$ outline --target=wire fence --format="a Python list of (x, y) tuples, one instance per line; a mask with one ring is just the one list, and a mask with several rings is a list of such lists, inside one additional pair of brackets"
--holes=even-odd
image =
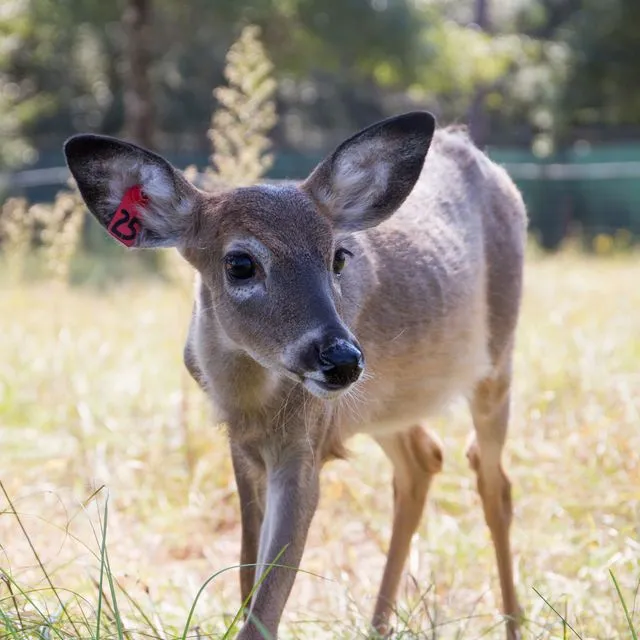
[[(566, 163), (551, 163), (547, 164), (530, 162), (500, 163), (515, 180), (555, 180), (587, 180), (640, 179), (640, 161), (623, 161), (621, 162), (600, 162), (584, 164)], [(71, 175), (65, 166), (58, 167), (42, 168), (0, 173), (0, 192), (19, 190), (42, 186), (64, 186)]]
[[(628, 231), (631, 238), (640, 239), (640, 145), (617, 149), (596, 149), (587, 154), (575, 154), (565, 162), (536, 159), (526, 150), (490, 149), (488, 154), (506, 169), (521, 190), (529, 211), (531, 229), (537, 233), (544, 247), (551, 248), (557, 246), (565, 236), (577, 228), (589, 239), (599, 234), (612, 234), (621, 229)], [(30, 202), (44, 202), (53, 200), (56, 192), (67, 185), (70, 175), (65, 165), (0, 173), (0, 194), (25, 196)], [(303, 178), (319, 158), (297, 156), (289, 158), (282, 154), (268, 178), (274, 180)], [(628, 156), (621, 161), (615, 156)]]

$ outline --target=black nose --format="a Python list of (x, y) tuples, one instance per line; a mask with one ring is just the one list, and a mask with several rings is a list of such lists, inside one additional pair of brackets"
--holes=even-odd
[(363, 359), (361, 351), (353, 344), (345, 340), (338, 340), (320, 352), (319, 357), (322, 370), (329, 384), (343, 387), (354, 382), (359, 378), (363, 368)]

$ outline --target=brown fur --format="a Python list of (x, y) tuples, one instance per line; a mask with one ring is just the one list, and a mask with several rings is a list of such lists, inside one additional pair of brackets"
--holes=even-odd
[[(508, 372), (519, 305), (526, 218), (521, 198), (506, 174), (475, 149), (462, 134), (444, 131), (436, 134), (420, 180), (400, 210), (376, 228), (342, 243), (356, 255), (343, 276), (343, 317), (364, 348), (369, 376), (357, 385), (350, 399), (327, 405), (285, 379), (271, 389), (259, 364), (244, 362), (241, 373), (224, 381), (230, 362), (221, 363), (208, 329), (201, 331), (201, 343), (191, 343), (202, 359), (204, 374), (216, 388), (223, 387), (222, 400), (213, 399), (230, 427), (230, 440), (246, 442), (251, 448), (293, 446), (300, 450), (310, 449), (317, 465), (332, 457), (343, 457), (345, 441), (351, 434), (364, 431), (376, 435), (386, 452), (388, 439), (404, 441), (404, 429), (434, 412), (453, 396), (461, 393), (493, 406), (502, 401), (510, 379)], [(296, 202), (296, 213), (270, 205), (262, 192), (243, 193), (238, 202), (235, 197), (209, 212), (208, 230), (199, 237), (215, 238), (216, 245), (224, 244), (225, 235), (241, 230), (262, 240), (279, 258), (294, 261), (301, 272), (314, 247), (327, 254), (332, 232), (304, 201)], [(417, 517), (405, 535), (404, 547), (390, 567), (397, 575), (386, 591), (384, 582), (373, 622), (380, 631), (388, 628), (388, 620), (409, 541), (417, 524)], [(441, 465), (423, 463), (415, 468), (427, 478), (410, 512), (421, 514), (430, 478)], [(205, 266), (187, 251), (186, 255), (202, 274), (200, 309), (212, 306)], [(422, 429), (403, 445), (416, 456), (408, 468), (417, 465), (424, 447), (416, 446), (415, 438), (428, 438)], [(259, 406), (261, 416), (248, 415), (243, 401), (249, 385), (251, 397)], [(300, 305), (307, 294), (294, 287), (287, 294)], [(297, 436), (291, 427), (306, 413)], [(211, 323), (201, 313), (194, 317), (194, 323)], [(274, 324), (268, 320), (261, 331), (274, 332)], [(496, 384), (503, 390), (495, 398), (490, 392)], [(436, 461), (441, 456), (439, 445), (432, 444)], [(238, 379), (246, 391), (238, 395)], [(207, 354), (215, 354), (216, 363), (210, 361)], [(408, 465), (401, 456), (396, 465)], [(507, 613), (515, 615), (513, 603)], [(510, 624), (512, 638), (516, 628)]]
[[(475, 430), (468, 455), (477, 477), (485, 515), (495, 545), (509, 640), (517, 639), (519, 608), (514, 588), (508, 535), (511, 518), (510, 484), (500, 462), (507, 429), (512, 351), (520, 301), (526, 216), (521, 197), (506, 173), (475, 148), (462, 130), (442, 130), (431, 137), (433, 121), (423, 115), (410, 114), (375, 125), (345, 142), (301, 185), (251, 187), (214, 195), (179, 192), (179, 202), (193, 201), (191, 221), (173, 241), (198, 272), (196, 299), (185, 354), (186, 367), (210, 396), (228, 430), (242, 511), (242, 553), (241, 596), (246, 599), (258, 574), (284, 549), (278, 563), (298, 568), (318, 497), (318, 477), (324, 461), (345, 455), (345, 444), (354, 433), (367, 433), (376, 439), (394, 466), (394, 521), (388, 557), (372, 623), (379, 632), (386, 633), (411, 539), (418, 525), (432, 478), (442, 467), (442, 445), (420, 425), (456, 395), (469, 399)], [(365, 375), (344, 394), (323, 397), (300, 364), (309, 344), (332, 331), (360, 347), (366, 360)], [(296, 572), (275, 568), (255, 594), (240, 639), (263, 637), (252, 621), (255, 617), (275, 637)], [(224, 256), (238, 246), (255, 257), (260, 270), (248, 286), (238, 287), (224, 279)], [(339, 245), (353, 254), (339, 279), (331, 273), (333, 255)]]

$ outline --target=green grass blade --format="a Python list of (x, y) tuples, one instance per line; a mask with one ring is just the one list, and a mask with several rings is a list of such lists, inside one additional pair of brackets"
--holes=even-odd
[(100, 545), (100, 573), (98, 583), (98, 597), (96, 617), (96, 627), (95, 638), (99, 640), (100, 636), (103, 602), (103, 582), (106, 563), (105, 564), (106, 544), (106, 533), (107, 517), (108, 510), (107, 506), (108, 500), (108, 496), (105, 502), (105, 510), (104, 521), (102, 527), (102, 539)]
[(610, 568), (609, 572), (614, 585), (623, 608), (628, 626), (631, 633), (632, 640), (638, 640), (638, 636), (633, 624), (629, 611), (619, 585), (611, 569)]
[[(22, 589), (20, 586), (10, 575), (3, 573), (3, 575), (6, 580), (10, 581), (13, 586), (38, 615), (43, 623), (40, 623), (52, 631), (59, 638), (62, 640), (66, 637), (61, 630), (52, 625), (50, 620), (47, 615), (30, 596), (29, 593)], [(46, 591), (45, 589), (41, 589), (41, 591)]]
[(219, 576), (228, 571), (239, 568), (244, 565), (233, 565), (220, 570), (210, 576), (200, 587), (192, 604), (181, 636), (180, 635), (181, 640), (187, 640), (187, 633), (193, 617), (198, 600), (205, 589), (211, 582)]
[[(256, 582), (242, 604), (221, 640), (227, 640), (231, 632), (238, 622), (244, 611), (250, 602), (254, 594), (275, 566), (279, 566), (277, 563), (284, 553), (288, 545), (285, 545), (277, 555), (272, 563), (269, 564), (257, 583)], [(256, 620), (252, 620), (253, 624), (257, 626), (263, 635), (266, 630), (260, 629), (260, 623)], [(268, 634), (265, 638), (269, 638)]]
[(124, 640), (125, 637), (129, 638), (128, 634), (124, 629), (121, 616), (117, 604), (117, 597), (113, 575), (111, 571), (108, 553), (106, 552), (105, 557), (107, 565), (107, 578), (111, 595), (113, 615), (116, 623), (119, 640)]
[(4, 495), (10, 509), (11, 514), (15, 517), (18, 524), (27, 542), (32, 553), (48, 584), (56, 598), (61, 608), (69, 622), (77, 638), (81, 637), (78, 629), (66, 608), (47, 571), (43, 564), (39, 555), (16, 509), (14, 504), (5, 488), (4, 484), (0, 479), (0, 489)]
[[(187, 640), (187, 634), (199, 599), (208, 585), (219, 576), (228, 571), (241, 568), (248, 565), (233, 565), (222, 569), (211, 575), (202, 585), (198, 591), (191, 606), (181, 637), (181, 640)], [(236, 615), (229, 628), (221, 640), (223, 640), (228, 637), (229, 630), (231, 629), (241, 614), (246, 603), (243, 603), (242, 607)], [(279, 559), (286, 548), (286, 546), (278, 555), (270, 567), (280, 566), (275, 564), (274, 563)], [(268, 574), (269, 569), (264, 573)], [(251, 598), (248, 596), (247, 600)], [(253, 595), (253, 589), (251, 593)]]
[(107, 545), (108, 507), (108, 496), (105, 502), (103, 523), (102, 521), (100, 561), (100, 575), (98, 585), (98, 600), (96, 630), (96, 638), (100, 639), (100, 629), (104, 596), (104, 579), (106, 575), (108, 585), (111, 593), (113, 612), (117, 630), (118, 640), (124, 640), (125, 636), (120, 615), (118, 610), (115, 589), (108, 558)]
[(150, 618), (145, 612), (141, 605), (130, 595), (123, 585), (116, 581), (116, 585), (125, 596), (129, 602), (134, 608), (149, 627), (152, 632), (158, 639), (163, 638), (165, 634), (161, 633)]
[[(5, 638), (20, 638), (19, 629), (15, 625), (12, 619), (0, 608), (0, 637)], [(20, 619), (20, 626), (21, 630), (24, 630), (24, 625)]]
[[(273, 638), (266, 628), (261, 622), (260, 620), (251, 618), (252, 623), (258, 630), (261, 633), (263, 640), (273, 640)], [(226, 638), (226, 633), (225, 636)]]
[(534, 591), (543, 601), (558, 617), (561, 621), (563, 625), (563, 638), (566, 638), (566, 630), (569, 629), (579, 640), (583, 640), (581, 635), (571, 626), (563, 615), (534, 587), (533, 588)]
[[(24, 624), (20, 613), (20, 609), (18, 605), (16, 597), (13, 591), (11, 580), (3, 573), (0, 576), (0, 580), (5, 583), (9, 592), (12, 603), (15, 611), (18, 624), (20, 628), (24, 628)], [(0, 608), (0, 614), (2, 611)]]

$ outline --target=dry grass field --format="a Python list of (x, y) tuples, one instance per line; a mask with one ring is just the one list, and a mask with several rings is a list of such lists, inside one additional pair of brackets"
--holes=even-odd
[[(239, 607), (237, 567), (240, 535), (237, 498), (223, 428), (212, 423), (207, 403), (182, 368), (181, 351), (190, 311), (190, 287), (153, 278), (136, 278), (102, 286), (64, 287), (44, 282), (0, 288), (0, 638), (115, 638), (234, 637), (230, 625)], [(530, 254), (515, 368), (515, 393), (506, 463), (513, 482), (515, 510), (513, 529), (517, 582), (526, 613), (525, 638), (589, 638), (601, 640), (635, 637), (614, 583), (614, 576), (633, 621), (640, 573), (640, 260), (637, 255), (597, 258), (566, 251), (551, 258)], [(462, 403), (430, 423), (445, 442), (445, 469), (435, 482), (402, 588), (395, 632), (397, 638), (503, 638), (494, 556), (464, 449), (471, 422)], [(321, 500), (297, 581), (286, 611), (282, 638), (365, 638), (391, 526), (390, 466), (372, 441), (356, 438), (351, 443), (352, 458), (325, 467)], [(217, 571), (198, 599), (191, 618), (187, 618), (201, 585)]]

